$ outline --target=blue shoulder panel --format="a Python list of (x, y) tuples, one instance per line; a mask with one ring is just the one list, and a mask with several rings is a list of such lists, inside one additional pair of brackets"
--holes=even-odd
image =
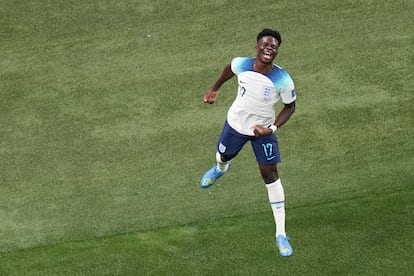
[(231, 63), (231, 68), (232, 70), (236, 75), (242, 73), (246, 71), (254, 71), (253, 67), (254, 61), (254, 59), (252, 58), (236, 57), (238, 58), (234, 58)]

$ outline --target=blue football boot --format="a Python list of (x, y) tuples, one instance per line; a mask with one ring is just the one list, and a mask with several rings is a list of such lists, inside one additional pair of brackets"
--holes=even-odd
[(276, 238), (276, 245), (278, 246), (280, 254), (283, 257), (288, 257), (292, 255), (293, 254), (293, 250), (289, 242), (289, 238), (286, 237), (282, 235), (278, 235)]
[(217, 167), (217, 165), (214, 165), (213, 167), (206, 172), (203, 176), (200, 181), (200, 187), (204, 189), (206, 189), (212, 186), (216, 181), (218, 179), (223, 175), (224, 175), (224, 172), (220, 172)]

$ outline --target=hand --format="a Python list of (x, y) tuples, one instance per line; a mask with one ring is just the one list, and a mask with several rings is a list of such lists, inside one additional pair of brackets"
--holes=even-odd
[(215, 91), (210, 89), (210, 90), (207, 91), (204, 96), (204, 103), (210, 104), (214, 104), (216, 101), (218, 95), (218, 91)]
[(258, 125), (256, 125), (255, 127), (254, 125), (254, 129), (253, 131), (255, 135), (255, 137), (258, 137), (267, 136), (273, 133), (272, 129)]

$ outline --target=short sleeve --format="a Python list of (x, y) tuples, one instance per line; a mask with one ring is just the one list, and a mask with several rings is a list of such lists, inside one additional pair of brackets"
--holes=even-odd
[(280, 94), (281, 98), (283, 103), (288, 104), (289, 104), (295, 101), (296, 100), (296, 96), (294, 84), (290, 76), (287, 76), (286, 80), (285, 81), (285, 86), (282, 90)]

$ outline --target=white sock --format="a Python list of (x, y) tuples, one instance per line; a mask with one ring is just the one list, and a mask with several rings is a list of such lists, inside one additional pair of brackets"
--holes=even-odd
[(267, 189), (268, 193), (269, 200), (273, 213), (275, 221), (276, 229), (276, 236), (281, 235), (286, 236), (285, 227), (285, 210), (284, 203), (285, 199), (283, 187), (279, 178), (275, 182), (265, 185)]
[(216, 155), (217, 167), (219, 171), (224, 173), (225, 171), (226, 173), (229, 168), (230, 166), (230, 161), (223, 162), (221, 159), (221, 156), (219, 152), (216, 152)]

